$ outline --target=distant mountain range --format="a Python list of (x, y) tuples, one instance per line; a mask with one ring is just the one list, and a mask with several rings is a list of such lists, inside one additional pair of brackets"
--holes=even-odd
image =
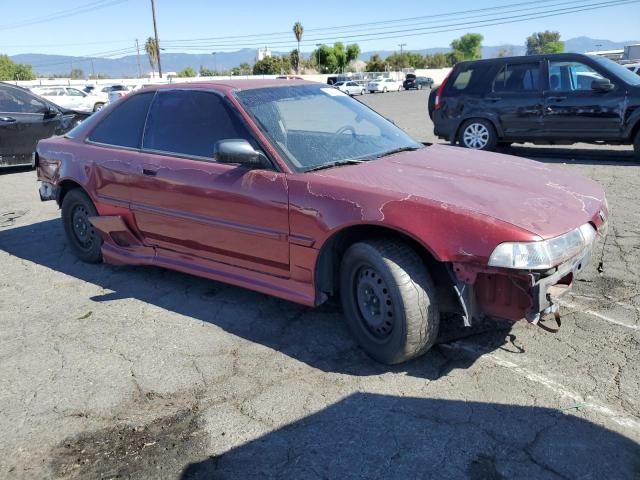
[[(105, 74), (114, 78), (121, 77), (136, 77), (138, 73), (138, 63), (137, 56), (133, 55), (112, 59), (53, 55), (32, 53), (10, 56), (13, 61), (32, 65), (35, 72), (43, 76), (68, 73), (74, 68), (82, 69), (86, 76), (92, 73)], [(197, 70), (202, 66), (209, 69), (225, 70), (244, 63), (253, 64), (255, 60), (256, 49), (242, 49), (234, 52), (219, 52), (215, 54), (163, 53), (161, 59), (164, 72), (177, 72), (187, 67), (191, 67)], [(640, 43), (640, 41), (630, 41), (618, 42), (602, 39), (593, 39), (585, 36), (565, 40), (565, 51), (570, 52), (583, 53), (588, 51), (618, 49), (630, 44)], [(495, 56), (502, 50), (506, 50), (511, 55), (522, 55), (526, 52), (524, 45), (482, 46), (482, 58), (490, 58)], [(382, 50), (362, 52), (359, 59), (366, 61), (374, 54), (378, 54), (383, 58), (395, 52)], [(448, 47), (437, 47), (418, 50), (410, 50), (423, 55), (450, 51)], [(139, 56), (143, 75), (147, 75), (150, 69), (146, 54), (144, 52)], [(273, 55), (282, 55), (286, 52), (274, 52)], [(307, 57), (311, 52), (303, 52)]]

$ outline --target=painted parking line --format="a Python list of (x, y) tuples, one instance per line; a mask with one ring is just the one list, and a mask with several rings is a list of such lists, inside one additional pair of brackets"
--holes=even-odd
[(570, 302), (562, 301), (557, 302), (560, 306), (571, 309), (572, 311), (566, 313), (585, 313), (600, 319), (608, 322), (614, 324), (633, 330), (640, 330), (640, 326), (636, 325), (631, 325), (620, 321), (590, 309), (582, 310), (580, 306)]
[(441, 344), (440, 347), (453, 350), (465, 352), (491, 362), (499, 366), (506, 368), (531, 381), (541, 385), (557, 394), (568, 398), (577, 404), (585, 404), (588, 408), (601, 414), (622, 427), (634, 429), (640, 429), (640, 419), (634, 416), (624, 413), (619, 412), (612, 408), (604, 404), (589, 399), (585, 399), (582, 395), (572, 391), (556, 381), (529, 369), (521, 366), (492, 352), (486, 352), (478, 346), (461, 341), (457, 341), (449, 344)]

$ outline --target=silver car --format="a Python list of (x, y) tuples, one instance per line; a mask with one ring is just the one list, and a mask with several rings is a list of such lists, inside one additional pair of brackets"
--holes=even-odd
[(343, 81), (341, 82), (336, 82), (333, 86), (341, 91), (350, 95), (364, 95), (366, 90), (363, 86), (354, 81)]

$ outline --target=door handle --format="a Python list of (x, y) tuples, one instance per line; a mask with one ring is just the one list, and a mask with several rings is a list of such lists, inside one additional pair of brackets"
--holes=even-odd
[(0, 117), (0, 121), (7, 123), (15, 123), (16, 121), (16, 119), (12, 117), (4, 116), (6, 117)]
[(502, 98), (503, 97), (493, 96), (492, 96), (485, 97), (485, 99), (490, 102), (496, 102), (501, 100)]
[(559, 101), (565, 100), (568, 98), (565, 96), (550, 96), (552, 97), (548, 97), (548, 100)]
[(143, 167), (142, 170), (143, 175), (150, 176), (156, 176), (157, 174), (157, 169), (155, 168), (151, 168), (147, 166), (148, 167)]

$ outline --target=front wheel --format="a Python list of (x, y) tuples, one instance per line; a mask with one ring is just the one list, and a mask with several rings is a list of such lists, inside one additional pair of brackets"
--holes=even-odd
[(384, 87), (382, 91), (384, 93), (388, 92), (387, 91), (387, 87)]
[(416, 252), (401, 241), (390, 239), (376, 239), (353, 244), (344, 254), (340, 272), (340, 292), (343, 309), (349, 328), (359, 344), (368, 355), (380, 362), (387, 364), (396, 364), (424, 354), (435, 342), (439, 327), (439, 312), (434, 285), (422, 261)]
[(96, 112), (100, 110), (104, 107), (104, 103), (100, 102), (97, 102), (94, 106), (93, 111)]
[(102, 259), (101, 249), (103, 241), (90, 222), (88, 218), (99, 215), (93, 203), (86, 193), (79, 189), (73, 189), (66, 194), (62, 203), (62, 219), (65, 232), (68, 242), (74, 254), (81, 260), (88, 263), (99, 263)]
[(489, 121), (482, 119), (470, 119), (463, 123), (462, 128), (461, 126), (458, 140), (462, 146), (472, 149), (481, 150), (495, 150), (498, 141), (495, 129)]
[(640, 128), (636, 133), (633, 145), (636, 159), (640, 160)]
[(361, 96), (365, 95), (365, 91), (363, 88), (360, 93)]

